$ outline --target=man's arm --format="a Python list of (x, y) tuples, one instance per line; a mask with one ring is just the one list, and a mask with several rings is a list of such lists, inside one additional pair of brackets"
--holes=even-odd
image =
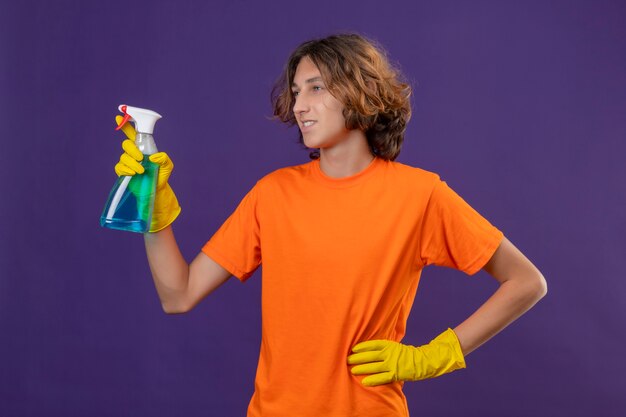
[(500, 282), (500, 287), (477, 311), (453, 330), (448, 329), (427, 344), (415, 347), (388, 340), (371, 340), (359, 343), (351, 349), (354, 354), (348, 355), (348, 365), (355, 365), (350, 371), (355, 375), (369, 375), (360, 382), (366, 386), (373, 386), (396, 381), (413, 381), (436, 377), (458, 369), (465, 368), (465, 356), (483, 344), (528, 310), (547, 293), (547, 285), (540, 271), (507, 239), (503, 238), (502, 242), (490, 260), (483, 268)]
[(460, 343), (464, 355), (469, 354), (494, 336), (536, 304), (547, 292), (547, 284), (542, 274), (505, 236), (502, 242), (492, 257), (483, 269), (497, 280), (500, 284), (498, 290), (472, 315), (454, 329)]
[(171, 225), (158, 232), (144, 234), (145, 247), (154, 282), (164, 311), (169, 314), (183, 313), (190, 310), (205, 297), (229, 279), (232, 274), (203, 253), (198, 254), (191, 264), (187, 264), (180, 251), (175, 239)]

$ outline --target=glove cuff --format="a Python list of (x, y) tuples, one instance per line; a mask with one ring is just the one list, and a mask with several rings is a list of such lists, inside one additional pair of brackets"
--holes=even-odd
[(432, 344), (439, 344), (448, 348), (450, 352), (448, 367), (444, 373), (450, 372), (458, 369), (462, 369), (466, 368), (466, 363), (459, 340), (455, 332), (450, 327), (430, 342)]
[(162, 190), (156, 194), (151, 224), (149, 232), (154, 233), (163, 229), (170, 225), (179, 215), (181, 211), (181, 208), (175, 195), (172, 189), (168, 183), (166, 183)]

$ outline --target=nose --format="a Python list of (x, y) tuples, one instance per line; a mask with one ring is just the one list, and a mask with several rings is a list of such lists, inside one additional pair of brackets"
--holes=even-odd
[(309, 110), (309, 105), (307, 101), (304, 96), (303, 92), (300, 92), (299, 95), (295, 96), (294, 99), (293, 111), (296, 116)]

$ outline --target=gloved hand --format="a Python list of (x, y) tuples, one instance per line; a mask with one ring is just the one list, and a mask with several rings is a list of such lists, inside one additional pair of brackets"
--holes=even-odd
[(388, 340), (374, 340), (362, 342), (353, 347), (353, 354), (348, 357), (348, 364), (355, 365), (351, 370), (352, 374), (357, 375), (373, 374), (362, 379), (362, 384), (366, 386), (374, 386), (397, 381), (413, 381), (436, 377), (452, 371), (466, 367), (464, 358), (459, 341), (453, 330), (448, 329), (426, 345), (415, 347)]
[[(162, 230), (173, 222), (181, 212), (181, 208), (175, 195), (172, 189), (168, 183), (168, 179), (172, 171), (174, 166), (171, 160), (167, 154), (163, 152), (159, 152), (149, 156), (149, 160), (159, 165), (159, 169), (157, 181), (153, 212), (149, 232), (156, 232)], [(144, 156), (135, 144), (136, 131), (128, 122), (120, 129), (124, 132), (128, 139), (123, 141), (122, 146), (125, 152), (121, 155), (120, 160), (115, 166), (115, 171), (118, 176), (132, 176), (136, 174), (142, 174), (146, 171), (139, 161), (142, 161)], [(119, 126), (122, 120), (122, 116), (116, 116), (116, 121)]]

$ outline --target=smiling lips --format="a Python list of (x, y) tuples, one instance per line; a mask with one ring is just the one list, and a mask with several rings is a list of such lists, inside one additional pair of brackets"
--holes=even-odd
[(310, 120), (304, 120), (306, 121), (302, 121), (301, 130), (302, 131), (304, 132), (308, 130), (316, 123), (316, 121)]

